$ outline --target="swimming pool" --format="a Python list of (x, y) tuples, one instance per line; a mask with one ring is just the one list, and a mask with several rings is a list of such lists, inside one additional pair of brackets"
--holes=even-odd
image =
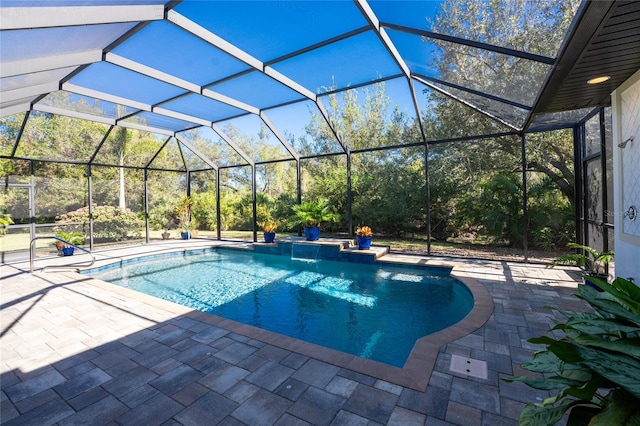
[(401, 367), (418, 339), (454, 324), (466, 316), (473, 307), (473, 296), (466, 286), (437, 269), (388, 265), (365, 265), (331, 261), (299, 261), (288, 257), (217, 248), (208, 250), (134, 259), (126, 262), (83, 272), (93, 277), (205, 312), (366, 358)]

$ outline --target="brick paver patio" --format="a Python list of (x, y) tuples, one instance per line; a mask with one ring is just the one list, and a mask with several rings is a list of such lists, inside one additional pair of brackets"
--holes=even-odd
[[(553, 313), (545, 305), (566, 309), (584, 310), (586, 305), (574, 296), (577, 283), (564, 269), (546, 269), (541, 265), (473, 260), (431, 258), (390, 254), (394, 261), (452, 264), (457, 275), (476, 279), (490, 292), (494, 309), (487, 322), (472, 333), (443, 345), (434, 355), (435, 363), (425, 391), (403, 386), (347, 366), (347, 361), (333, 352), (309, 354), (302, 344), (285, 343), (269, 334), (256, 333), (248, 327), (111, 285), (58, 272), (28, 274), (28, 262), (1, 266), (1, 365), (0, 422), (4, 425), (92, 424), (153, 425), (361, 425), (514, 425), (523, 403), (539, 401), (549, 395), (516, 383), (507, 383), (499, 379), (523, 373), (518, 364), (529, 359), (536, 348), (525, 340), (544, 333), (552, 326)], [(487, 379), (477, 378), (450, 371), (452, 354), (487, 362)], [(152, 252), (184, 246), (212, 245), (208, 240), (130, 247), (129, 252)], [(64, 258), (38, 259), (37, 268)], [(106, 258), (116, 255), (114, 251), (101, 251), (97, 257)]]

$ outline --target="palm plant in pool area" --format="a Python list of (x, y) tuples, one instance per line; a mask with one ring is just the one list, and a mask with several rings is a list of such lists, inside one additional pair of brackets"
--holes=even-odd
[(588, 246), (582, 245), (575, 243), (569, 243), (566, 245), (570, 248), (579, 250), (579, 252), (562, 255), (556, 258), (548, 267), (551, 268), (560, 264), (567, 265), (573, 265), (578, 266), (584, 269), (587, 275), (594, 276), (599, 276), (604, 275), (605, 267), (609, 262), (613, 261), (614, 255), (613, 251), (599, 252)]
[(320, 200), (318, 201), (308, 201), (293, 207), (294, 213), (294, 221), (297, 223), (301, 223), (305, 228), (305, 234), (308, 240), (317, 240), (319, 235), (319, 229), (324, 222), (336, 222), (340, 216), (331, 210), (331, 208), (326, 200)]
[(628, 280), (617, 278), (610, 284), (604, 280), (596, 279), (598, 287), (605, 291), (600, 292), (586, 285), (579, 285), (577, 296), (593, 306), (593, 312), (580, 313), (568, 311), (560, 311), (567, 318), (566, 322), (557, 324), (552, 330), (564, 332), (564, 336), (558, 339), (546, 336), (529, 339), (530, 343), (546, 345), (545, 349), (536, 352), (532, 360), (521, 365), (525, 369), (545, 377), (520, 377), (504, 379), (508, 381), (519, 381), (537, 389), (559, 392), (555, 395), (546, 399), (540, 404), (528, 404), (520, 414), (519, 425), (545, 426), (554, 424), (561, 420), (566, 412), (570, 410), (567, 425), (640, 425), (640, 288)]

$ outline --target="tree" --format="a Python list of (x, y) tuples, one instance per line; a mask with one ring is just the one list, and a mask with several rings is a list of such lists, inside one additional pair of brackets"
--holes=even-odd
[[(429, 164), (432, 207), (432, 229), (441, 237), (461, 232), (476, 231), (481, 227), (495, 237), (515, 241), (522, 227), (522, 214), (516, 214), (516, 206), (521, 206), (522, 190), (515, 190), (521, 178), (513, 173), (522, 171), (521, 138), (509, 137), (480, 138), (470, 141), (434, 145), (430, 150)], [(540, 0), (494, 0), (481, 2), (473, 0), (446, 0), (434, 19), (428, 22), (431, 31), (527, 52), (554, 57), (578, 5), (579, 1), (551, 2)], [(437, 47), (429, 65), (437, 70), (439, 79), (524, 104), (532, 105), (540, 83), (546, 74), (548, 66), (527, 59), (514, 57), (479, 48), (423, 38)], [(456, 95), (488, 114), (484, 114), (434, 90), (427, 90), (427, 109), (422, 118), (429, 139), (434, 140), (473, 135), (485, 135), (508, 131), (523, 124), (526, 111), (504, 104), (498, 108), (498, 102), (460, 91)], [(574, 202), (573, 143), (570, 130), (526, 135), (527, 174), (539, 176), (547, 190), (560, 192), (564, 197), (558, 204), (564, 206)], [(488, 194), (492, 187), (501, 188), (511, 202), (507, 203), (486, 203), (484, 211), (480, 212), (469, 201)], [(533, 200), (532, 205), (554, 206)], [(508, 203), (514, 207), (500, 212)], [(502, 223), (503, 218), (519, 223)], [(501, 185), (512, 180), (515, 186)], [(510, 237), (502, 232), (511, 228)], [(565, 229), (561, 223), (553, 229)], [(557, 216), (569, 220), (564, 213)], [(531, 182), (533, 188), (539, 182)]]
[[(430, 25), (432, 31), (551, 57), (555, 56), (563, 37), (580, 2), (576, 0), (564, 2), (551, 2), (544, 0), (493, 0), (486, 2), (471, 0), (446, 0)], [(430, 65), (438, 70), (440, 79), (531, 106), (540, 83), (548, 70), (548, 66), (526, 59), (509, 56), (486, 50), (434, 40), (438, 49)], [(432, 109), (425, 118), (426, 126), (434, 138), (463, 135), (486, 134), (509, 129), (449, 98), (444, 97), (436, 92), (431, 92), (428, 104)], [(538, 148), (531, 153), (528, 166), (530, 170), (543, 173), (553, 180), (568, 198), (573, 199), (573, 186), (574, 178), (571, 167), (573, 155), (570, 133), (547, 133), (540, 135), (527, 135), (528, 142)], [(520, 158), (520, 141), (498, 139), (498, 148), (514, 158)], [(521, 121), (512, 124), (520, 125)]]
[(126, 127), (118, 127), (116, 131), (115, 142), (116, 155), (118, 159), (119, 171), (119, 207), (126, 210), (125, 186), (124, 168), (125, 162), (125, 154), (132, 139)]

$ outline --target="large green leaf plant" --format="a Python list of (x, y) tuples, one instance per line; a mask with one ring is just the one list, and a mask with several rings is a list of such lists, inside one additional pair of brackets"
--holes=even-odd
[(569, 411), (567, 426), (582, 425), (597, 426), (640, 425), (640, 288), (628, 280), (617, 278), (611, 284), (597, 278), (597, 285), (605, 291), (600, 292), (586, 285), (579, 285), (577, 296), (593, 306), (593, 312), (580, 313), (569, 311), (558, 311), (566, 317), (566, 322), (557, 324), (551, 331), (563, 331), (563, 337), (557, 338), (545, 336), (529, 339), (530, 343), (546, 345), (546, 348), (535, 353), (532, 360), (521, 364), (522, 368), (535, 373), (541, 373), (543, 377), (519, 377), (504, 379), (510, 382), (519, 381), (537, 389), (559, 392), (539, 404), (527, 404), (519, 416), (519, 426), (554, 425)]
[(325, 222), (335, 222), (339, 219), (339, 215), (332, 210), (327, 200), (323, 199), (316, 201), (307, 201), (301, 204), (293, 206), (294, 216), (293, 222), (301, 223), (306, 227), (315, 227), (320, 226)]

